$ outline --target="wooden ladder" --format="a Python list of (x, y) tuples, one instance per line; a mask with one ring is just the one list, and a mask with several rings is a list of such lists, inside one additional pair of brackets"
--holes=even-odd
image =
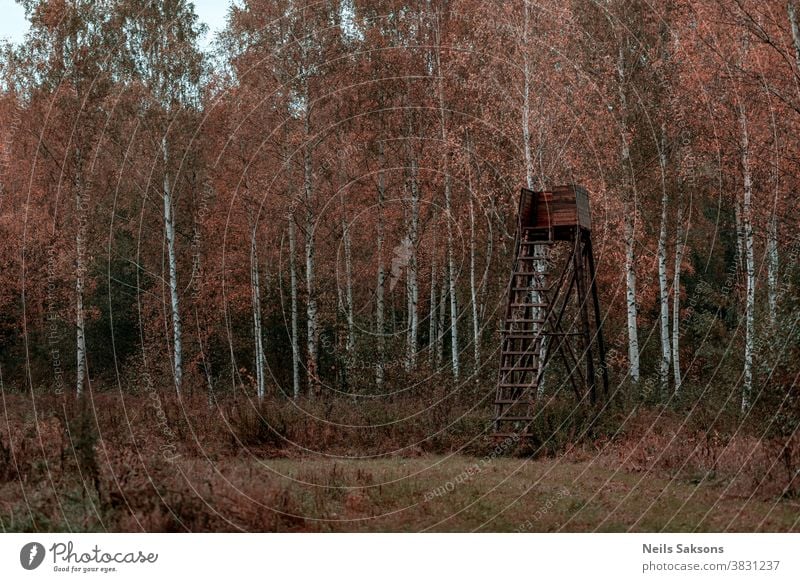
[(533, 419), (533, 408), (540, 380), (540, 363), (541, 347), (549, 314), (549, 303), (548, 268), (540, 268), (550, 260), (554, 242), (548, 232), (537, 229), (522, 229), (521, 237), (516, 246), (516, 256), (508, 293), (508, 302), (502, 332), (501, 359), (495, 402), (494, 437), (503, 437), (525, 434)]

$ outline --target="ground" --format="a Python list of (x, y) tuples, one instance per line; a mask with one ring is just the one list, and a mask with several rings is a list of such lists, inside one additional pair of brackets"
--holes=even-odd
[[(758, 438), (741, 431), (733, 437), (691, 426), (660, 411), (641, 411), (609, 436), (599, 431), (594, 438), (527, 447), (516, 441), (475, 437), (475, 423), (463, 420), (438, 437), (432, 421), (411, 423), (407, 431), (369, 419), (352, 418), (348, 424), (370, 427), (360, 430), (293, 417), (290, 405), (270, 404), (257, 415), (210, 407), (206, 403), (165, 403), (160, 416), (148, 400), (126, 399), (124, 410), (111, 394), (87, 410), (37, 406), (37, 416), (22, 398), (6, 398), (5, 422), (0, 425), (0, 531), (205, 531), (322, 531), (651, 532), (800, 531), (799, 446), (794, 439)], [(286, 437), (278, 437), (272, 427), (278, 427)]]
[[(158, 488), (162, 503), (145, 500), (134, 489), (122, 502), (119, 494), (103, 505), (77, 490), (61, 490), (58, 516), (32, 524), (23, 503), (10, 512), (7, 504), (0, 518), (6, 531), (39, 529), (69, 531), (125, 530), (330, 531), (538, 532), (711, 531), (798, 531), (800, 527), (800, 502), (732, 495), (724, 483), (705, 481), (695, 483), (656, 477), (648, 473), (615, 470), (598, 461), (538, 460), (456, 456), (423, 456), (415, 458), (364, 459), (262, 459), (248, 456), (213, 461), (180, 459), (172, 466), (186, 487)], [(27, 497), (35, 514), (45, 492), (28, 488)]]
[[(408, 459), (312, 461), (269, 460), (261, 470), (286, 476), (274, 478), (289, 482), (286, 489), (300, 501), (306, 516), (314, 516), (308, 527), (325, 531), (605, 531), (797, 531), (800, 527), (800, 503), (729, 496), (723, 483), (702, 482), (694, 484), (612, 469), (591, 461), (579, 462), (499, 458), (435, 457)], [(246, 460), (223, 465), (226, 472), (250, 471), (258, 461)], [(309, 486), (305, 482), (315, 482), (321, 485)]]

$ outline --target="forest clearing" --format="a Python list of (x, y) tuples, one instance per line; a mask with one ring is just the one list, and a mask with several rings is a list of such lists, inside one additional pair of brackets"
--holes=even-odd
[(568, 0), (235, 0), (19, 0), (25, 32), (0, 46), (0, 530), (14, 532), (533, 531), (800, 532), (800, 29), (798, 0)]
[[(668, 411), (648, 411), (628, 420), (612, 419), (580, 445), (553, 441), (525, 448), (518, 439), (499, 443), (476, 430), (490, 414), (455, 410), (451, 429), (432, 438), (425, 423), (413, 430), (397, 426), (349, 430), (304, 420), (295, 409), (271, 404), (271, 412), (242, 414), (229, 407), (220, 420), (203, 399), (183, 404), (165, 400), (164, 413), (175, 432), (164, 434), (158, 412), (146, 398), (106, 394), (98, 396), (93, 411), (70, 414), (66, 428), (57, 403), (46, 400), (38, 424), (24, 412), (24, 400), (8, 396), (4, 402), (16, 449), (0, 448), (6, 471), (0, 490), (0, 524), (6, 531), (359, 531), (612, 532), (799, 531), (800, 504), (790, 487), (793, 467), (774, 462), (777, 444), (743, 435), (727, 439), (701, 430)], [(580, 419), (570, 423), (573, 436), (581, 433)], [(354, 425), (368, 420), (364, 416), (347, 418)], [(322, 446), (327, 454), (314, 453), (309, 446)], [(332, 416), (351, 409), (347, 402)], [(294, 427), (281, 436), (275, 428)], [(0, 442), (8, 442), (8, 435), (0, 430)]]

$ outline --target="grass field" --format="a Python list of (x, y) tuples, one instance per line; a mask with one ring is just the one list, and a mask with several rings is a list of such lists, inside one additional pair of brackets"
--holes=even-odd
[[(13, 531), (36, 529), (85, 531), (110, 529), (145, 530), (395, 531), (521, 531), (525, 532), (588, 531), (800, 531), (800, 504), (790, 500), (765, 499), (729, 494), (724, 483), (670, 480), (643, 473), (615, 470), (600, 462), (557, 460), (493, 459), (458, 456), (425, 456), (374, 460), (335, 460), (238, 458), (218, 460), (177, 460), (172, 466), (186, 487), (150, 490), (151, 502), (144, 500), (141, 491), (131, 490), (127, 500), (119, 496), (103, 505), (79, 489), (61, 489), (57, 495), (48, 492), (49, 486), (28, 488), (30, 503), (8, 504), (9, 487), (3, 489), (2, 528)], [(43, 521), (34, 514), (47, 497), (61, 506), (61, 519)]]
[(368, 426), (362, 430), (315, 421), (292, 410), (291, 404), (269, 403), (259, 415), (233, 408), (209, 408), (205, 402), (179, 404), (166, 400), (158, 408), (148, 399), (126, 398), (124, 410), (115, 394), (96, 398), (91, 408), (64, 408), (43, 398), (35, 415), (23, 397), (6, 397), (0, 436), (0, 528), (4, 531), (413, 531), (585, 532), (600, 531), (800, 531), (800, 503), (795, 442), (759, 438), (745, 432), (729, 437), (684, 423), (661, 411), (641, 411), (606, 434), (529, 449), (509, 440), (499, 444), (480, 435), (480, 418), (451, 411), (461, 424), (436, 420), (450, 429), (437, 433), (432, 420), (400, 426), (356, 418), (348, 424)]

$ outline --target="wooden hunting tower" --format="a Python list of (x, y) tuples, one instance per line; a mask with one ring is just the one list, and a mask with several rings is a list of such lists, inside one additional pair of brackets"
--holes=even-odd
[(508, 300), (502, 335), (501, 360), (496, 396), (494, 429), (496, 436), (525, 435), (534, 419), (536, 398), (541, 396), (546, 368), (555, 355), (563, 362), (562, 377), (554, 378), (552, 390), (558, 390), (569, 382), (579, 402), (597, 402), (596, 373), (601, 372), (604, 394), (608, 393), (608, 380), (591, 237), (591, 217), (588, 192), (581, 186), (570, 185), (539, 192), (522, 189), (519, 204), (514, 264), (508, 290)]

